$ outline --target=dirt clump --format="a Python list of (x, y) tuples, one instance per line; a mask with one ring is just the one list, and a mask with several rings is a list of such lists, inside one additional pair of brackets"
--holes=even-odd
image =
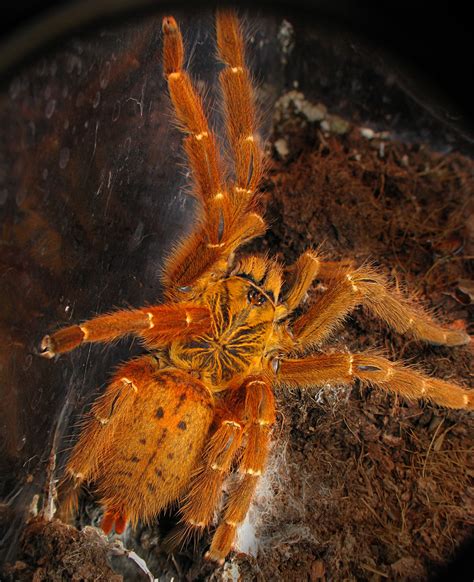
[(58, 520), (45, 521), (39, 517), (31, 520), (24, 530), (21, 541), (21, 556), (15, 563), (7, 567), (5, 572), (6, 580), (17, 582), (29, 581), (40, 582), (89, 581), (120, 582), (124, 578), (112, 570), (108, 560), (109, 550), (107, 542), (97, 529), (88, 527), (81, 531)]

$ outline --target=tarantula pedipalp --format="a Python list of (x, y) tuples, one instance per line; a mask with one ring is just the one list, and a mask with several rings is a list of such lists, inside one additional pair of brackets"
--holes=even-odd
[[(307, 250), (289, 270), (289, 285), (282, 291), (283, 267), (267, 257), (252, 255), (236, 260), (234, 254), (244, 243), (265, 233), (266, 225), (258, 205), (258, 190), (263, 168), (252, 88), (244, 57), (244, 42), (235, 13), (221, 10), (216, 19), (218, 55), (225, 65), (220, 75), (228, 141), (235, 160), (231, 179), (224, 176), (216, 137), (209, 127), (201, 100), (183, 67), (184, 51), (180, 31), (173, 17), (164, 18), (164, 70), (177, 120), (185, 136), (184, 145), (194, 179), (194, 193), (201, 206), (195, 229), (170, 255), (163, 274), (167, 303), (134, 310), (113, 312), (58, 331), (42, 340), (43, 355), (50, 358), (87, 342), (109, 342), (129, 333), (141, 338), (149, 353), (121, 365), (105, 392), (94, 404), (70, 457), (59, 491), (66, 506), (75, 507), (81, 483), (94, 482), (105, 511), (101, 527), (121, 533), (128, 522), (149, 521), (174, 500), (180, 503), (181, 524), (176, 537), (210, 526), (221, 500), (223, 482), (233, 469), (239, 475), (229, 492), (208, 555), (215, 560), (224, 560), (232, 546), (238, 525), (243, 522), (267, 459), (271, 429), (275, 419), (274, 385), (310, 387), (330, 383), (349, 383), (356, 379), (410, 398), (426, 398), (446, 407), (474, 409), (473, 393), (459, 386), (427, 376), (374, 354), (322, 353), (320, 348), (349, 312), (362, 303), (395, 330), (429, 342), (454, 346), (467, 343), (470, 337), (462, 331), (445, 329), (391, 288), (377, 271), (370, 268), (350, 269), (347, 265), (322, 260), (314, 250)], [(328, 290), (300, 316), (293, 315), (316, 278), (325, 281)]]

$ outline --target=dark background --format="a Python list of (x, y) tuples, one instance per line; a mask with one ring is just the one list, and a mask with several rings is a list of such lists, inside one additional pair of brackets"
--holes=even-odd
[[(241, 8), (259, 9), (276, 13), (297, 13), (332, 26), (337, 30), (345, 30), (368, 43), (378, 56), (382, 56), (392, 70), (396, 70), (407, 91), (447, 122), (454, 124), (472, 139), (474, 130), (471, 93), (473, 66), (473, 46), (469, 15), (466, 4), (458, 0), (443, 5), (419, 4), (405, 0), (389, 3), (375, 1), (353, 2), (337, 0), (300, 0), (289, 2), (273, 1), (239, 2)], [(3, 67), (11, 72), (18, 60), (25, 57), (19, 47), (18, 37), (26, 28), (43, 23), (35, 32), (39, 40), (28, 38), (29, 46), (42, 45), (57, 39), (62, 33), (100, 21), (128, 17), (130, 3), (82, 2), (18, 2), (10, 5), (8, 13), (2, 15), (1, 32), (5, 40), (17, 39), (17, 50), (5, 56), (11, 62)], [(172, 6), (174, 10), (180, 7), (194, 7), (194, 3), (178, 2), (153, 2), (153, 8)], [(133, 3), (133, 11), (150, 9), (151, 3), (146, 0)], [(217, 4), (200, 2), (200, 8)]]

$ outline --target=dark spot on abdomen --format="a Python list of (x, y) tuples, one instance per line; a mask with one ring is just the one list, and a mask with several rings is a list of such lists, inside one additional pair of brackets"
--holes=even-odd
[(130, 461), (134, 463), (137, 463), (141, 460), (136, 456), (132, 456), (130, 460)]
[(146, 439), (144, 438), (140, 438), (139, 442), (144, 445), (146, 444)]
[(155, 416), (159, 419), (163, 418), (164, 414), (164, 411), (162, 407), (159, 407), (156, 412)]
[(186, 422), (182, 421), (180, 421), (177, 426), (178, 428), (182, 430), (186, 430), (187, 429), (187, 425)]
[(161, 433), (157, 440), (157, 446), (161, 446), (165, 440), (167, 436), (167, 432), (168, 432), (167, 428), (164, 428)]

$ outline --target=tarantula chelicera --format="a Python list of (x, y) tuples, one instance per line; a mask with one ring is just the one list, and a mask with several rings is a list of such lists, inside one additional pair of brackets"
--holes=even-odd
[[(200, 205), (195, 228), (170, 254), (163, 271), (166, 303), (133, 310), (116, 311), (58, 331), (42, 339), (42, 355), (49, 358), (88, 342), (110, 342), (129, 333), (142, 339), (148, 353), (121, 365), (103, 395), (94, 404), (68, 462), (59, 495), (71, 510), (77, 503), (81, 483), (93, 482), (104, 509), (102, 529), (122, 533), (129, 520), (134, 527), (138, 520), (149, 521), (172, 502), (179, 502), (181, 521), (173, 535), (179, 537), (209, 527), (221, 500), (224, 481), (231, 471), (236, 472), (207, 556), (221, 562), (232, 548), (236, 531), (246, 516), (259, 479), (265, 468), (275, 413), (274, 385), (312, 387), (329, 383), (352, 383), (355, 379), (409, 398), (425, 398), (445, 407), (474, 409), (474, 393), (448, 382), (428, 376), (371, 353), (324, 353), (319, 349), (351, 310), (361, 303), (398, 332), (436, 344), (455, 346), (471, 341), (465, 331), (445, 329), (433, 321), (431, 317), (388, 286), (382, 275), (372, 268), (351, 268), (345, 263), (324, 261), (314, 250), (308, 250), (287, 270), (288, 280), (283, 289), (283, 267), (274, 260), (254, 254), (235, 260), (235, 252), (245, 243), (265, 233), (266, 225), (259, 206), (259, 187), (264, 165), (257, 125), (252, 84), (245, 64), (243, 39), (236, 13), (219, 10), (216, 21), (218, 57), (224, 64), (220, 77), (228, 143), (234, 159), (232, 171), (224, 175), (218, 142), (208, 123), (201, 99), (183, 67), (184, 52), (181, 33), (173, 17), (164, 17), (164, 73), (194, 179), (194, 193)], [(324, 281), (327, 290), (302, 315), (293, 315), (316, 279)]]

